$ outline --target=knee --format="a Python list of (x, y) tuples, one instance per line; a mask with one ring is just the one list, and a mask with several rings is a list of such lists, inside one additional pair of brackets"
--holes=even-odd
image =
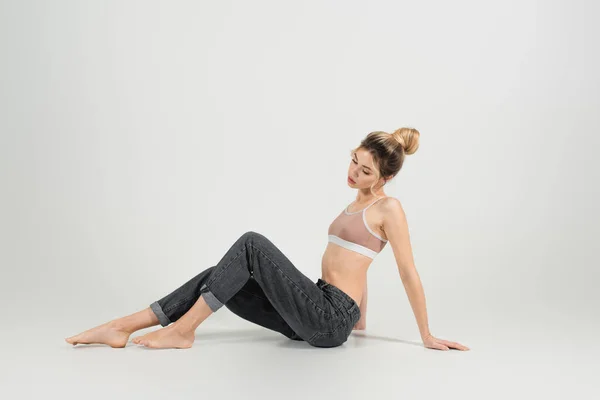
[(247, 231), (240, 236), (243, 238), (250, 238), (254, 237), (259, 234), (258, 233), (254, 231)]
[(249, 241), (254, 243), (258, 242), (263, 241), (267, 238), (263, 235), (254, 231), (248, 231), (243, 234), (240, 238), (242, 241), (247, 242)]
[(239, 243), (244, 246), (250, 251), (254, 249), (261, 252), (265, 254), (273, 254), (275, 251), (275, 245), (267, 238), (263, 235), (254, 231), (247, 231), (239, 238)]

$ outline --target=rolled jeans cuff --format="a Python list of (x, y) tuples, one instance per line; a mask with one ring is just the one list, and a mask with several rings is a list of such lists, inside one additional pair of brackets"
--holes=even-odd
[(165, 327), (171, 323), (170, 319), (169, 319), (163, 311), (162, 308), (157, 301), (154, 301), (150, 306), (150, 307), (157, 317), (161, 326)]
[(204, 283), (201, 288), (201, 295), (211, 310), (211, 311), (215, 312), (224, 305), (223, 304), (223, 303), (217, 299), (214, 295)]

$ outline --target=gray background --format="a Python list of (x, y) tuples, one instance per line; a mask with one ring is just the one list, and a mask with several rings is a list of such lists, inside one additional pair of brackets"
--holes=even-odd
[[(598, 4), (591, 1), (434, 1), (251, 1), (14, 1), (0, 1), (0, 248), (3, 355), (0, 362), (2, 386), (15, 398), (59, 394), (66, 398), (115, 396), (148, 398), (216, 396), (262, 398), (524, 398), (598, 394), (591, 372), (598, 367), (598, 256), (592, 249), (599, 236), (598, 183), (599, 73)], [(424, 350), (389, 245), (369, 268), (368, 327), (338, 349), (314, 349), (239, 319), (224, 308), (200, 325), (194, 347), (188, 350), (149, 350), (133, 345), (117, 350), (104, 346), (69, 346), (64, 338), (111, 319), (142, 309), (217, 261), (241, 233), (251, 229), (267, 236), (310, 278), (317, 280), (330, 222), (357, 194), (345, 184), (350, 151), (369, 131), (394, 129), (410, 125), (421, 131), (421, 145), (386, 191), (401, 200), (408, 218), (415, 260), (425, 291), (432, 334), (471, 346), (470, 352)]]

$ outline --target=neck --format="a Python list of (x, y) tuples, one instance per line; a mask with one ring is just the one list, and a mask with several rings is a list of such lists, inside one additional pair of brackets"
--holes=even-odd
[(362, 202), (373, 200), (373, 199), (386, 196), (386, 194), (382, 192), (377, 193), (377, 191), (373, 196), (369, 191), (365, 192), (359, 191), (357, 194), (356, 199), (355, 201), (359, 203)]

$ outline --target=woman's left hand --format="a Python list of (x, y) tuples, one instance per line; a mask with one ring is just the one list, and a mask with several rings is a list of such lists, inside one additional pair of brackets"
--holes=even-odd
[(454, 342), (436, 338), (430, 334), (423, 338), (423, 343), (426, 348), (429, 348), (441, 350), (448, 350), (451, 348), (461, 350), (463, 351), (470, 350), (469, 348), (461, 344)]

